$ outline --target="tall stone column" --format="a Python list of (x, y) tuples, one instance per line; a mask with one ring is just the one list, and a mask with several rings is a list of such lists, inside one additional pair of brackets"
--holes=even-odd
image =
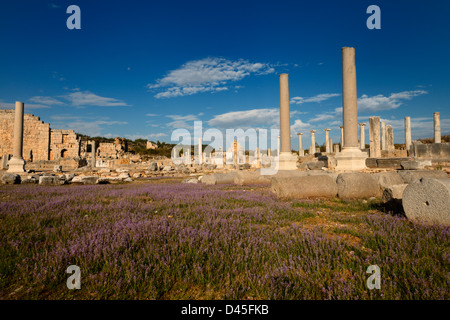
[(257, 147), (255, 152), (256, 154), (256, 168), (261, 168), (261, 162), (260, 149), (258, 148)]
[(280, 129), (281, 143), (280, 152), (291, 152), (290, 141), (290, 116), (289, 95), (288, 74), (279, 74), (280, 88)]
[(291, 151), (290, 121), (289, 93), (288, 74), (279, 74), (280, 88), (280, 141), (278, 169), (281, 170), (296, 170), (297, 168), (296, 164), (297, 158)]
[(409, 154), (412, 143), (411, 142), (411, 121), (410, 117), (405, 117), (405, 148)]
[(442, 142), (441, 137), (440, 118), (440, 114), (439, 112), (435, 112), (434, 115), (434, 137), (435, 143), (440, 143)]
[(355, 55), (355, 49), (346, 47), (342, 49), (343, 73), (343, 118), (344, 132), (345, 146), (354, 148), (358, 147), (357, 120), (357, 87), (356, 78)]
[(337, 144), (335, 145), (334, 146), (334, 153), (337, 154), (340, 152), (339, 149), (339, 145)]
[(393, 151), (395, 150), (394, 141), (393, 129), (391, 125), (386, 125), (386, 146), (388, 151)]
[(203, 153), (202, 146), (202, 139), (200, 138), (198, 138), (198, 161), (200, 165), (203, 163), (202, 154), (203, 156), (202, 151)]
[(10, 159), (8, 172), (12, 172), (16, 173), (25, 172), (25, 162), (23, 158), (23, 138), (24, 116), (24, 103), (17, 101), (15, 105), (15, 117), (13, 139), (13, 157)]
[(316, 130), (312, 130), (310, 131), (311, 135), (311, 146), (309, 152), (309, 154), (314, 155), (316, 153), (315, 140), (315, 134)]
[(325, 143), (326, 151), (324, 152), (329, 153), (331, 152), (330, 146), (329, 135), (329, 131), (332, 129), (326, 128), (328, 129), (324, 129), (325, 133)]
[(303, 133), (297, 133), (298, 137), (299, 145), (299, 156), (304, 156), (304, 151), (302, 143), (302, 137)]
[(344, 144), (344, 128), (343, 130), (344, 126), (342, 125), (338, 127), (341, 129), (341, 138), (340, 142), (341, 144), (341, 148), (343, 148)]
[(280, 136), (278, 136), (277, 139), (277, 154), (279, 157), (281, 145), (280, 140)]
[(235, 169), (238, 169), (238, 159), (237, 159), (238, 157), (237, 142), (235, 139), (233, 142), (233, 163), (235, 167)]
[(381, 157), (380, 140), (380, 117), (369, 117), (369, 131), (370, 149), (369, 156), (372, 158), (377, 158)]
[(360, 129), (360, 149), (364, 150), (365, 148), (365, 127), (366, 123), (359, 123)]
[(384, 121), (381, 121), (381, 150), (386, 150), (386, 125)]
[(332, 137), (329, 137), (329, 148), (331, 154), (333, 151), (333, 142)]
[(367, 153), (361, 151), (358, 144), (357, 99), (356, 71), (355, 60), (355, 49), (350, 47), (344, 47), (342, 50), (342, 54), (343, 90), (343, 116), (344, 136), (345, 144), (343, 150), (336, 157), (337, 163), (336, 170), (339, 171), (348, 170), (352, 171), (359, 170), (366, 168), (365, 161), (367, 157)]
[(96, 167), (96, 143), (94, 139), (91, 144), (91, 167), (94, 168)]

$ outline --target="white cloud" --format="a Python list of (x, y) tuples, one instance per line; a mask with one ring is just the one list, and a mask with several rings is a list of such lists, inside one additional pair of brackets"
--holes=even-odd
[(203, 113), (199, 113), (198, 115), (191, 115), (193, 114), (187, 115), (166, 115), (166, 117), (171, 118), (173, 121), (166, 124), (168, 127), (175, 128), (181, 128), (192, 129), (193, 125), (187, 123), (188, 121), (192, 122), (194, 121), (198, 121), (199, 119), (198, 117), (203, 115)]
[(155, 117), (159, 115), (157, 114), (148, 113), (148, 114), (145, 115), (149, 117)]
[(303, 133), (308, 130), (311, 129), (311, 125), (309, 123), (305, 123), (300, 120), (301, 119), (296, 119), (294, 123), (294, 124), (291, 125), (291, 133), (294, 134), (303, 132)]
[[(240, 128), (244, 129), (253, 128), (259, 128), (278, 127), (280, 118), (279, 113), (279, 108), (264, 108), (262, 109), (256, 109), (241, 111), (234, 111), (217, 115), (208, 121), (209, 126), (222, 129), (227, 129)], [(295, 115), (304, 113), (295, 110), (290, 112), (291, 119)]]
[(146, 136), (150, 139), (160, 138), (163, 137), (168, 136), (167, 134), (163, 133), (153, 133)]
[(63, 114), (59, 115), (52, 115), (50, 118), (53, 120), (60, 121), (67, 120), (71, 120), (80, 119), (80, 117), (78, 116), (74, 116), (67, 114)]
[[(77, 120), (71, 122), (59, 123), (52, 123), (52, 129), (53, 126), (58, 127), (62, 129), (73, 129), (75, 132), (92, 136), (101, 136), (102, 132), (103, 126), (125, 125), (129, 123), (122, 121), (107, 121), (103, 120), (93, 121), (85, 121), (77, 119)], [(64, 119), (70, 119), (69, 116)]]
[(301, 104), (311, 102), (319, 103), (323, 101), (327, 100), (334, 97), (340, 96), (340, 94), (336, 93), (325, 93), (323, 94), (319, 94), (315, 96), (307, 98), (299, 97), (292, 97), (290, 103), (293, 104)]
[(222, 128), (240, 128), (244, 129), (249, 128), (254, 128), (260, 126), (270, 126), (279, 123), (279, 109), (275, 108), (268, 108), (264, 109), (257, 109), (242, 111), (238, 111), (230, 112), (214, 116), (208, 123), (211, 127)]
[(60, 105), (64, 104), (64, 103), (52, 97), (39, 96), (35, 96), (31, 98), (30, 97), (29, 101), (34, 102), (39, 104), (48, 105)]
[(105, 107), (122, 106), (130, 106), (124, 102), (114, 98), (102, 97), (88, 91), (76, 91), (64, 96), (63, 97), (71, 102), (71, 104), (78, 107), (85, 106), (101, 106)]
[(240, 80), (253, 73), (259, 75), (267, 74), (275, 72), (274, 68), (268, 64), (260, 63), (252, 63), (246, 60), (241, 59), (236, 61), (227, 60), (223, 58), (206, 58), (200, 60), (190, 61), (186, 63), (179, 68), (171, 71), (164, 77), (156, 81), (156, 83), (146, 85), (150, 89), (158, 89), (162, 88), (163, 90), (155, 95), (156, 98), (166, 98), (190, 95), (203, 92), (216, 92), (228, 90), (227, 83)]
[(314, 118), (308, 121), (311, 122), (316, 122), (332, 120), (336, 118), (336, 114), (330, 113), (323, 113), (318, 115)]
[[(46, 109), (51, 108), (50, 106), (46, 105), (38, 104), (34, 104), (24, 103), (24, 108), (25, 110), (32, 109)], [(15, 109), (15, 103), (10, 103), (0, 102), (0, 107), (6, 109)]]
[[(156, 139), (168, 136), (167, 134), (163, 133), (152, 133), (150, 134), (125, 134), (124, 137), (131, 140), (141, 139), (152, 140), (156, 140)], [(116, 137), (119, 135), (109, 134), (108, 134), (104, 136), (107, 137)]]
[(366, 95), (362, 95), (358, 100), (358, 111), (365, 112), (370, 112), (388, 110), (395, 109), (402, 105), (403, 102), (400, 100), (410, 100), (414, 97), (428, 93), (427, 91), (421, 90), (414, 90), (412, 91), (405, 91), (397, 93), (393, 93), (387, 97), (383, 95), (379, 94), (380, 95), (370, 97)]

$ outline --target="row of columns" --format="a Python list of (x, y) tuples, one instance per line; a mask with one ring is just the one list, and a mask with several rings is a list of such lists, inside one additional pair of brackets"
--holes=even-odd
[[(369, 120), (370, 148), (370, 157), (381, 157), (381, 151), (395, 151), (393, 128), (391, 125), (386, 125), (384, 121), (380, 121), (380, 117), (370, 117)], [(412, 145), (411, 130), (411, 118), (408, 116), (404, 118), (405, 142), (405, 150), (410, 151)], [(434, 112), (434, 143), (441, 143), (440, 120), (440, 112)], [(361, 136), (363, 137), (364, 132), (361, 128)], [(362, 140), (361, 145), (362, 147)]]

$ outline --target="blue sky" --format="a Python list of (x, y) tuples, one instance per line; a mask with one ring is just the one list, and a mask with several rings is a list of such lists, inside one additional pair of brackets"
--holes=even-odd
[[(12, 108), (14, 101), (24, 101), (26, 113), (33, 113), (56, 129), (72, 129), (80, 133), (113, 137), (141, 138), (170, 142), (171, 134), (177, 128), (191, 129), (195, 120), (203, 120), (203, 128), (233, 129), (242, 128), (277, 128), (279, 124), (279, 73), (289, 73), (291, 109), (292, 149), (298, 148), (296, 132), (304, 132), (304, 147), (309, 148), (310, 130), (317, 130), (316, 141), (321, 144), (325, 141), (324, 128), (331, 128), (332, 141), (339, 142), (342, 117), (342, 79), (341, 48), (345, 46), (355, 47), (358, 88), (358, 116), (360, 122), (368, 122), (368, 116), (379, 116), (394, 127), (395, 143), (404, 143), (403, 125), (405, 116), (411, 116), (413, 139), (433, 136), (433, 112), (440, 112), (442, 133), (450, 135), (450, 29), (448, 25), (449, 1), (415, 1), (229, 1), (57, 1), (16, 1), (2, 1), (0, 8), (0, 38), (3, 46), (0, 52), (0, 107)], [(66, 27), (67, 7), (74, 4), (81, 8), (81, 30), (70, 30)], [(381, 30), (370, 30), (366, 27), (367, 7), (374, 4), (381, 8)]]

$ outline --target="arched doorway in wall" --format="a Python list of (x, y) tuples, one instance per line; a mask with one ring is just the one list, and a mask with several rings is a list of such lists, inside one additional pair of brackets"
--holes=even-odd
[(61, 158), (65, 158), (68, 157), (68, 150), (67, 149), (63, 149), (61, 152)]

